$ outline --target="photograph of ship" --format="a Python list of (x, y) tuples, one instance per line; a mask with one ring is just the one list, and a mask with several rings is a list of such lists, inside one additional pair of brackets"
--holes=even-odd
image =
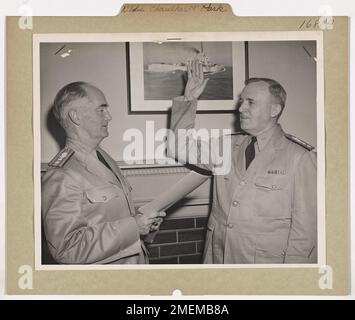
[(200, 98), (202, 100), (233, 100), (233, 67), (232, 42), (196, 42), (162, 43), (143, 43), (144, 92), (144, 100), (170, 100), (175, 97), (183, 94), (184, 89), (187, 78), (187, 64), (194, 59), (198, 59), (203, 65), (204, 76), (210, 79), (206, 88)]

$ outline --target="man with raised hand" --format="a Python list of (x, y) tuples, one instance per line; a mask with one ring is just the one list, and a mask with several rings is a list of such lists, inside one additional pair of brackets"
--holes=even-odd
[[(214, 173), (214, 180), (212, 210), (208, 221), (203, 263), (234, 264), (293, 264), (317, 263), (317, 178), (316, 153), (312, 151), (313, 147), (295, 137), (285, 133), (278, 122), (286, 103), (286, 93), (283, 87), (275, 80), (264, 78), (254, 78), (247, 80), (238, 102), (237, 110), (242, 131), (231, 136), (231, 166), (229, 172), (221, 174), (215, 174), (214, 151), (203, 142), (195, 140), (192, 130), (196, 116), (197, 100), (207, 85), (208, 79), (204, 79), (202, 65), (197, 61), (193, 61), (188, 68), (188, 79), (183, 97), (174, 98), (171, 114), (171, 128), (174, 133), (168, 138), (168, 155), (183, 163), (189, 163)], [(209, 159), (207, 163), (199, 163), (200, 158)]]

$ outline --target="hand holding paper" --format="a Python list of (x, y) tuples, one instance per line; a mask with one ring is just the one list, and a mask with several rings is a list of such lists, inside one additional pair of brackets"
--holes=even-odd
[(138, 227), (139, 233), (142, 235), (147, 235), (150, 231), (154, 230), (159, 227), (162, 221), (162, 217), (165, 217), (166, 213), (162, 212), (150, 211), (151, 212), (139, 213), (133, 217), (135, 218)]
[[(210, 177), (208, 176), (199, 174), (193, 171), (192, 171), (181, 179), (174, 185), (165, 192), (149, 203), (139, 208), (138, 211), (144, 214), (149, 214), (155, 212), (159, 212), (164, 211), (174, 204), (178, 201), (182, 199), (187, 195), (198, 187)], [(152, 243), (156, 234), (158, 229), (156, 231), (149, 234), (145, 237), (145, 242)]]

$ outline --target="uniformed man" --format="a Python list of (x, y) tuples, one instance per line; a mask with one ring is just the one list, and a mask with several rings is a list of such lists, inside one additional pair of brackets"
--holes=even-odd
[(108, 124), (111, 118), (105, 96), (99, 89), (85, 82), (75, 82), (67, 85), (60, 90), (54, 100), (54, 114), (66, 133), (66, 147), (59, 152), (49, 164), (49, 168), (42, 178), (42, 217), (44, 230), (50, 253), (58, 264), (127, 264), (148, 263), (146, 253), (141, 237), (158, 228), (165, 213), (136, 214), (131, 197), (131, 188), (113, 159), (98, 145), (108, 134)]
[[(250, 264), (317, 263), (317, 183), (316, 155), (311, 146), (292, 136), (285, 133), (277, 122), (285, 106), (286, 93), (282, 86), (274, 80), (263, 78), (254, 78), (246, 81), (246, 85), (240, 95), (239, 104), (240, 124), (243, 131), (232, 136), (231, 169), (227, 174), (214, 176), (214, 187), (212, 209), (208, 222), (204, 256), (204, 263), (233, 264)], [(196, 157), (205, 151), (203, 144), (193, 140), (193, 135), (178, 133), (179, 129), (189, 129), (194, 126), (198, 98), (206, 86), (208, 79), (204, 79), (202, 67), (196, 60), (188, 69), (188, 80), (185, 90), (185, 95), (174, 99), (172, 108), (171, 127), (175, 134), (168, 139), (168, 154), (184, 164), (186, 160), (183, 153), (176, 152), (175, 145), (185, 150), (184, 141), (188, 137), (189, 162), (196, 163)], [(213, 156), (210, 163), (197, 166), (213, 171)]]

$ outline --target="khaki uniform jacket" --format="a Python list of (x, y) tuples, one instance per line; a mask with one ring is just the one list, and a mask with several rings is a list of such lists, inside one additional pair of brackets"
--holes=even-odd
[(135, 212), (132, 202), (129, 185), (112, 158), (102, 149), (98, 149), (110, 167), (112, 171), (99, 161), (94, 153), (87, 154), (80, 146), (68, 143), (67, 145), (75, 152), (62, 167), (50, 168), (44, 175), (42, 179), (42, 221), (50, 253), (57, 262), (63, 264), (111, 264), (146, 263), (143, 244), (141, 243), (139, 231), (133, 216)]
[[(251, 139), (248, 135), (242, 134), (232, 136), (231, 168), (228, 174), (214, 176), (213, 197), (212, 209), (208, 222), (204, 255), (204, 263), (249, 264), (317, 263), (317, 183), (316, 154), (286, 138), (285, 134), (278, 124), (274, 129), (271, 137), (263, 149), (257, 155), (245, 171), (245, 149)], [(177, 138), (177, 129), (188, 129), (193, 127), (195, 118), (196, 102), (187, 102), (177, 99), (173, 102), (171, 126)], [(184, 162), (171, 148), (179, 143), (170, 139), (168, 145), (168, 154), (175, 155), (178, 161)], [(194, 152), (193, 148), (200, 148), (197, 144), (190, 141), (189, 151)], [(213, 163), (199, 167), (212, 171)]]

